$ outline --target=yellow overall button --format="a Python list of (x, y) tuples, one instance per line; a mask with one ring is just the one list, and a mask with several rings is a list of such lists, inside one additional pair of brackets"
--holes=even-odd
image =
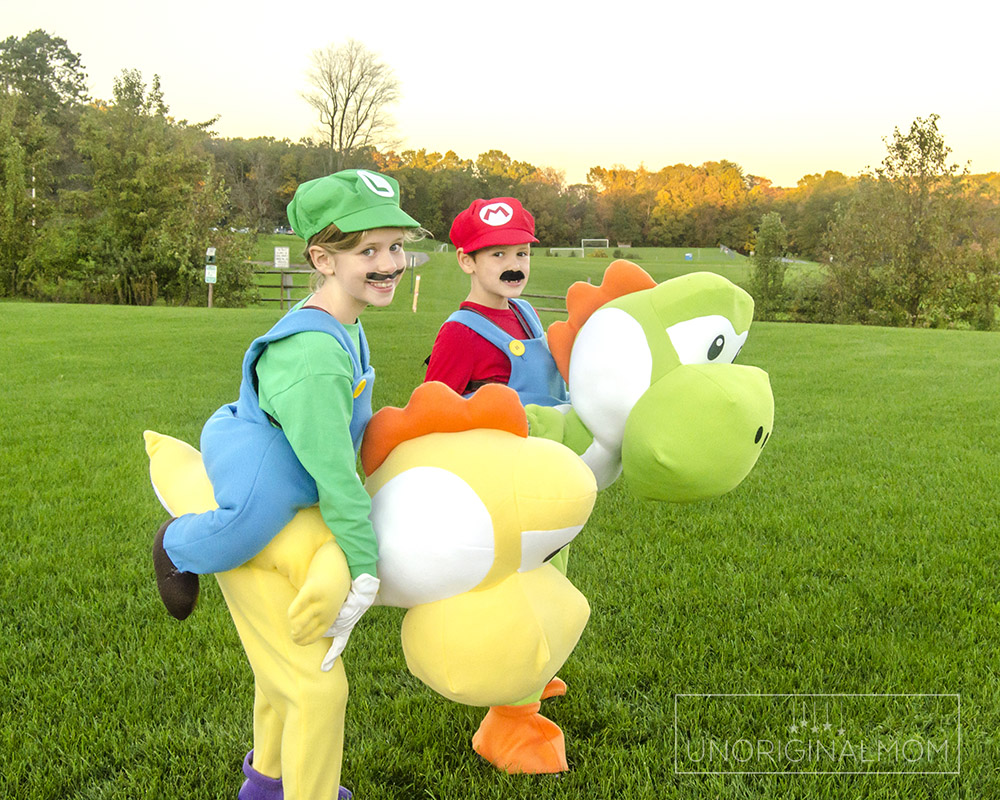
[(362, 378), (359, 382), (354, 391), (353, 397), (357, 399), (364, 390), (366, 386), (366, 379)]
[(524, 344), (519, 340), (512, 340), (509, 344), (509, 349), (512, 354), (516, 356), (520, 356), (524, 354), (525, 350)]

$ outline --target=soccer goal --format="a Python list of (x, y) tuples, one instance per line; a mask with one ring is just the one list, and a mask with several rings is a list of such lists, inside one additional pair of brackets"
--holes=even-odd
[(605, 249), (609, 247), (609, 239), (605, 238), (586, 238), (581, 240), (581, 249), (588, 249), (586, 248), (594, 249), (603, 248)]

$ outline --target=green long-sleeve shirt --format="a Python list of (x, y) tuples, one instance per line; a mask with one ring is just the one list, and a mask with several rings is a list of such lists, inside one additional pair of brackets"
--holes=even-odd
[[(350, 358), (338, 342), (325, 332), (300, 332), (269, 344), (256, 366), (260, 407), (280, 425), (298, 459), (317, 483), (320, 512), (344, 553), (353, 579), (364, 572), (377, 577), (376, 563), (378, 556), (377, 541), (369, 518), (371, 503), (356, 470), (356, 457), (349, 429), (353, 404), (353, 372)], [(357, 351), (359, 347), (359, 325), (344, 325)]]

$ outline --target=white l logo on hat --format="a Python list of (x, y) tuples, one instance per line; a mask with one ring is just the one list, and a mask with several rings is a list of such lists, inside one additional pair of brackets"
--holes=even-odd
[(510, 205), (504, 202), (495, 202), (482, 207), (479, 213), (479, 217), (485, 224), (496, 227), (501, 226), (512, 220), (513, 216), (513, 210)]
[(391, 184), (381, 175), (363, 170), (357, 170), (357, 174), (362, 180), (369, 190), (379, 196), (389, 198), (394, 196), (394, 190)]

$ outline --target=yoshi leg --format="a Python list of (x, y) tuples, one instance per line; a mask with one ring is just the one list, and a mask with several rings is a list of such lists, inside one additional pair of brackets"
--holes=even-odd
[(571, 545), (567, 544), (554, 556), (548, 562), (558, 569), (564, 576), (567, 575), (568, 563), (568, 559)]
[(281, 737), (283, 726), (281, 719), (255, 681), (255, 696), (253, 712), (253, 741), (254, 747), (253, 766), (260, 774), (277, 779), (281, 774)]
[[(566, 695), (567, 685), (563, 680), (557, 677), (553, 677), (542, 691), (539, 699), (544, 700), (553, 697)], [(568, 544), (557, 553), (549, 562), (565, 576), (567, 573), (570, 546)]]
[[(491, 707), (473, 738), (473, 748), (481, 756), (500, 769), (512, 773), (546, 774), (567, 771), (564, 734), (556, 724), (539, 713), (541, 700), (566, 694), (566, 683), (554, 676), (543, 689), (512, 705)], [(549, 561), (565, 576), (568, 563), (569, 547), (567, 546)]]
[(216, 575), (235, 623), (255, 676), (254, 768), (263, 774), (281, 778), (285, 800), (306, 800), (338, 797), (343, 747), (343, 729), (348, 690), (342, 662), (339, 658), (331, 671), (324, 673), (319, 669), (330, 642), (324, 638), (309, 646), (299, 646), (292, 641), (287, 613), (296, 591), (286, 578), (273, 570), (259, 569), (248, 565)]
[[(566, 695), (567, 687), (566, 683), (558, 677), (553, 677), (543, 689), (519, 701), (513, 705), (526, 705), (553, 697)], [(567, 573), (570, 545), (566, 545), (553, 557), (549, 561), (564, 577)]]

